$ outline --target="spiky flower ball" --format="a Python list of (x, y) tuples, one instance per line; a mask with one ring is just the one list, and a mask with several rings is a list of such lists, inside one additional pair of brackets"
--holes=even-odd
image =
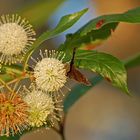
[(60, 61), (59, 56), (60, 56), (58, 52), (50, 51), (48, 56), (47, 52), (48, 53), (47, 51), (46, 53), (46, 57), (42, 57), (42, 60), (38, 62), (37, 63), (34, 69), (34, 75), (37, 87), (43, 90), (48, 92), (52, 92), (59, 91), (65, 84), (67, 80), (66, 73), (65, 65), (62, 62), (62, 58)]
[(21, 19), (21, 17), (17, 15), (13, 15), (9, 16), (10, 15), (4, 15), (6, 16), (1, 16), (0, 21), (0, 54), (1, 52), (0, 58), (0, 62), (3, 63), (7, 64), (16, 63), (16, 62), (21, 60), (21, 56), (23, 56), (27, 51), (29, 47), (30, 46), (32, 45), (34, 40), (36, 39), (31, 36), (34, 36), (35, 34), (34, 30), (33, 30), (31, 25), (29, 24), (27, 20), (23, 19)]
[(44, 93), (40, 90), (33, 89), (30, 93), (29, 90), (27, 94), (24, 98), (24, 101), (27, 103), (30, 108), (29, 109), (29, 122), (32, 127), (39, 127), (44, 125), (47, 124), (48, 119), (49, 121), (49, 117), (50, 115), (53, 119), (55, 117), (54, 110), (55, 110), (59, 109), (55, 107), (55, 103), (50, 95), (51, 94), (46, 94)]
[(7, 136), (13, 135), (13, 136), (18, 133), (20, 133), (25, 129), (28, 127), (28, 111), (27, 113), (28, 108), (27, 104), (22, 100), (20, 96), (16, 95), (12, 98), (7, 94), (6, 93), (4, 94), (0, 93), (0, 136), (6, 135)]

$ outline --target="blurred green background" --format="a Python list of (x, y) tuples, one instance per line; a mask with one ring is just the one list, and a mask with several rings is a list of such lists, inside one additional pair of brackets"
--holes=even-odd
[[(140, 67), (136, 67), (128, 71), (128, 81), (129, 87), (134, 96), (131, 98), (125, 95), (119, 90), (113, 87), (108, 83), (104, 81), (102, 82), (92, 89), (75, 104), (70, 111), (67, 118), (65, 131), (66, 135), (66, 140), (140, 140)], [(73, 32), (83, 25), (88, 21), (93, 18), (99, 15), (119, 12), (123, 12), (135, 7), (140, 6), (140, 0), (107, 0), (109, 1), (101, 0), (0, 0), (0, 15), (4, 14), (19, 13), (23, 17), (27, 18), (33, 25), (36, 31), (38, 36), (44, 31), (55, 26), (59, 20), (61, 16), (78, 11), (84, 8), (89, 8), (89, 12), (72, 28), (63, 34), (59, 37), (44, 43), (49, 48), (56, 48), (64, 39), (65, 34), (68, 33)], [(123, 60), (128, 58), (140, 52), (140, 25), (136, 25), (126, 24), (121, 23), (118, 28), (106, 42), (98, 47), (98, 50), (110, 53)], [(60, 138), (56, 133), (51, 130), (42, 129), (42, 130), (38, 132), (34, 132), (23, 137), (22, 140), (59, 140)]]

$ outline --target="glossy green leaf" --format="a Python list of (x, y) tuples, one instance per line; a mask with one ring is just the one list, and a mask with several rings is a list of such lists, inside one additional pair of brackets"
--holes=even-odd
[(72, 34), (67, 35), (65, 43), (61, 45), (60, 50), (67, 52), (68, 51), (72, 49), (74, 48), (72, 47), (80, 48), (82, 45), (93, 44), (93, 45), (97, 43), (95, 42), (102, 42), (108, 38), (110, 35), (111, 37), (112, 31), (114, 31), (115, 30), (118, 24), (119, 23), (109, 23), (105, 25), (101, 28), (97, 30), (93, 30), (85, 35), (82, 36), (81, 37), (79, 32), (76, 32), (76, 33), (72, 35)]
[[(110, 35), (111, 37), (112, 32), (115, 30), (118, 25), (118, 23), (109, 23), (103, 26), (99, 29), (97, 30), (93, 30), (86, 35), (79, 37), (81, 38), (77, 40), (73, 39), (73, 41), (71, 43), (74, 45), (79, 47), (79, 45), (83, 44), (85, 45), (90, 43), (91, 44), (95, 44), (98, 40), (98, 42), (102, 42), (106, 40)], [(78, 35), (80, 33), (77, 33), (77, 37)]]
[[(89, 90), (98, 84), (105, 79), (103, 77), (99, 75), (99, 76), (94, 77), (91, 79), (90, 80), (90, 81), (92, 85), (93, 86), (88, 87), (83, 85), (79, 85), (79, 84), (71, 89), (71, 90), (67, 96), (64, 101), (64, 111), (66, 114), (69, 110), (76, 102), (78, 100), (84, 95), (86, 94), (88, 90)], [(124, 61), (124, 64), (127, 69), (132, 68), (138, 66), (140, 66), (139, 59), (140, 61), (140, 54), (139, 54), (135, 56), (128, 59), (129, 60)]]
[(43, 33), (37, 40), (35, 43), (34, 47), (41, 44), (43, 41), (44, 43), (44, 41), (56, 36), (57, 35), (58, 35), (63, 32), (70, 28), (72, 26), (79, 20), (82, 15), (86, 13), (88, 9), (84, 9), (84, 10), (71, 14), (64, 16), (61, 18), (57, 26), (53, 29)]
[(31, 52), (40, 46), (44, 41), (54, 37), (58, 35), (68, 29), (72, 26), (79, 20), (82, 15), (86, 13), (88, 9), (83, 9), (85, 10), (82, 10), (78, 12), (64, 16), (62, 17), (57, 26), (53, 29), (45, 32), (37, 39), (32, 47), (31, 47), (29, 51), (26, 55), (24, 59), (24, 60), (28, 59), (28, 57), (31, 53)]
[[(100, 16), (92, 20), (83, 27), (78, 31), (80, 33), (80, 37), (81, 36), (85, 35), (93, 30), (97, 30), (104, 26), (105, 25), (111, 23), (127, 22), (128, 23), (140, 23), (140, 7), (136, 7), (138, 8), (135, 8), (126, 12), (125, 12), (121, 14), (116, 14), (106, 15)], [(102, 25), (98, 28), (97, 29), (97, 24), (102, 20), (104, 21)]]
[(26, 17), (34, 27), (37, 27), (35, 28), (42, 26), (54, 12), (65, 0), (50, 0), (52, 1), (44, 0), (35, 0), (37, 1), (32, 1), (30, 2), (29, 0), (27, 4), (23, 5), (23, 7), (17, 10), (17, 13), (23, 17)]
[[(81, 28), (76, 32), (73, 34), (71, 34), (67, 35), (66, 40), (61, 46), (59, 50), (65, 51), (65, 52), (69, 53), (71, 48), (72, 50), (73, 48), (74, 47), (81, 47), (81, 45), (86, 44), (92, 43), (93, 44), (98, 41), (103, 41), (107, 39), (107, 38), (111, 36), (111, 34), (116, 28), (118, 24), (118, 23), (122, 22), (133, 23), (140, 23), (140, 7), (133, 9), (121, 14), (117, 14), (105, 15), (98, 17), (90, 21)], [(69, 48), (69, 52), (68, 50)]]
[(88, 69), (101, 75), (106, 79), (110, 81), (113, 85), (119, 88), (126, 93), (129, 94), (129, 92), (127, 86), (127, 73), (125, 69), (124, 65), (120, 60), (109, 54), (104, 53), (95, 51), (82, 50), (78, 50), (76, 54), (75, 63), (76, 66), (82, 69)]

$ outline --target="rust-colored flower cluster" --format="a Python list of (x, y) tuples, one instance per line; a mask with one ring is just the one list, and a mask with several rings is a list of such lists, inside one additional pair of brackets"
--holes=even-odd
[(1, 136), (5, 135), (7, 136), (12, 135), (16, 135), (14, 134), (20, 133), (25, 129), (27, 128), (28, 124), (28, 113), (27, 111), (28, 107), (26, 103), (22, 100), (20, 96), (15, 94), (12, 98), (9, 94), (4, 93), (0, 93), (0, 134)]

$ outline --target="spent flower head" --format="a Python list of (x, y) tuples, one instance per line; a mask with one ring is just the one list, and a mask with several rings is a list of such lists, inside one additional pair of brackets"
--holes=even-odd
[(34, 69), (34, 75), (36, 84), (38, 88), (44, 91), (51, 92), (58, 92), (65, 84), (67, 80), (65, 64), (62, 63), (62, 62), (64, 55), (63, 53), (54, 51), (55, 50), (49, 51), (46, 50), (45, 54), (43, 55), (41, 51), (40, 54), (42, 58), (43, 59), (37, 62), (36, 61), (36, 65)]
[(35, 31), (33, 30), (31, 25), (29, 24), (27, 20), (21, 18), (20, 16), (16, 15), (10, 15), (12, 16), (6, 15), (2, 15), (0, 19), (0, 55), (0, 62), (3, 63), (7, 64), (16, 63), (17, 61), (21, 61), (21, 57), (26, 53), (28, 49), (33, 43), (35, 39), (35, 38), (31, 37), (35, 35)]
[(22, 133), (22, 131), (28, 127), (28, 107), (26, 103), (24, 102), (20, 96), (15, 94), (13, 98), (8, 94), (6, 93), (0, 93), (0, 136), (6, 135), (7, 136), (13, 135), (13, 136), (18, 133)]

